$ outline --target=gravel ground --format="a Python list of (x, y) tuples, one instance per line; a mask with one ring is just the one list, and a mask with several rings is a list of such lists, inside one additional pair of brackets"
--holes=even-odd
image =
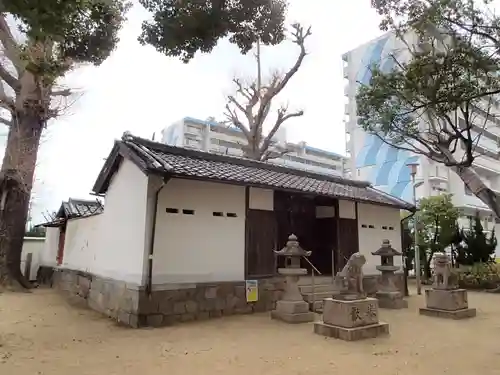
[(469, 306), (478, 308), (478, 317), (465, 321), (453, 321), (419, 316), (417, 310), (423, 303), (423, 297), (409, 297), (410, 309), (399, 311), (381, 310), (381, 320), (390, 323), (391, 336), (350, 343), (326, 338), (313, 334), (311, 324), (289, 325), (271, 320), (267, 314), (227, 317), (210, 321), (189, 323), (173, 327), (135, 330), (117, 326), (111, 321), (91, 311), (70, 305), (52, 290), (41, 289), (29, 294), (0, 294), (0, 374), (30, 375), (34, 374), (57, 375), (129, 375), (190, 375), (213, 374), (224, 375), (323, 374), (363, 375), (370, 371), (372, 375), (411, 374), (479, 374), (483, 375), (500, 374), (500, 294), (469, 293)]

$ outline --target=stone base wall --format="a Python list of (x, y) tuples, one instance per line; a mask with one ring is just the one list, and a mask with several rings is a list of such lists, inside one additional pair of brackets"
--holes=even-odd
[(277, 302), (281, 297), (285, 285), (281, 278), (259, 279), (258, 294), (258, 302), (247, 303), (245, 282), (234, 282), (204, 283), (172, 289), (172, 286), (163, 286), (165, 289), (161, 290), (162, 286), (156, 286), (157, 290), (153, 290), (151, 298), (145, 298), (141, 306), (141, 312), (146, 318), (146, 325), (153, 326), (169, 325), (178, 322), (201, 320), (229, 315), (271, 311), (275, 308)]
[(102, 313), (120, 323), (133, 327), (152, 326), (154, 327), (195, 320), (201, 320), (228, 315), (270, 311), (274, 309), (277, 301), (281, 298), (284, 287), (284, 281), (280, 277), (259, 280), (258, 302), (247, 303), (246, 298), (245, 282), (202, 283), (186, 285), (154, 285), (150, 295), (142, 288), (131, 286), (124, 282), (105, 278), (77, 271), (65, 269), (55, 269), (50, 281), (44, 281), (73, 298), (77, 298), (85, 303), (92, 309)]
[[(84, 303), (89, 307), (113, 319), (122, 324), (133, 327), (151, 326), (155, 327), (169, 325), (179, 322), (208, 319), (228, 315), (270, 311), (274, 309), (284, 290), (284, 279), (279, 277), (258, 280), (258, 302), (247, 303), (246, 298), (245, 281), (229, 282), (165, 285), (154, 285), (150, 296), (142, 287), (132, 286), (123, 281), (105, 278), (75, 270), (63, 269), (53, 269), (49, 267), (41, 267), (39, 272), (41, 284), (47, 284)], [(364, 287), (369, 296), (374, 296), (378, 289), (380, 275), (366, 275), (364, 279)], [(404, 274), (396, 274), (395, 279), (398, 289), (404, 293)]]

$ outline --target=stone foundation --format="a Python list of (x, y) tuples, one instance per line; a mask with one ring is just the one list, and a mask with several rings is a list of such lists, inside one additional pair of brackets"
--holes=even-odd
[(122, 324), (133, 327), (151, 326), (155, 327), (169, 325), (179, 322), (208, 319), (228, 315), (270, 311), (274, 309), (283, 291), (283, 280), (279, 278), (263, 279), (259, 281), (259, 298), (258, 302), (246, 303), (245, 282), (231, 282), (203, 283), (184, 285), (154, 285), (152, 293), (148, 295), (142, 287), (132, 286), (126, 282), (109, 279), (77, 271), (64, 269), (56, 269), (51, 281), (54, 287), (85, 302), (90, 308), (106, 315)]
[(381, 322), (376, 324), (362, 327), (348, 328), (329, 325), (322, 322), (316, 322), (314, 325), (314, 333), (322, 335), (328, 337), (330, 337), (347, 341), (355, 341), (370, 338), (374, 338), (383, 335), (389, 335), (389, 327), (388, 323)]
[(469, 308), (452, 311), (446, 310), (434, 309), (424, 308), (420, 308), (419, 312), (422, 315), (443, 318), (458, 320), (475, 317), (476, 315), (476, 308)]
[(350, 341), (376, 337), (380, 335), (389, 334), (389, 326), (387, 323), (379, 322), (378, 313), (378, 301), (374, 298), (369, 298), (354, 300), (336, 300), (328, 297), (324, 302), (323, 321), (314, 323), (314, 332), (321, 335)]
[(314, 319), (314, 313), (309, 311), (309, 304), (304, 301), (278, 301), (276, 305), (276, 309), (271, 312), (271, 318), (274, 319), (281, 320), (287, 323), (299, 323), (312, 322)]
[(399, 292), (377, 292), (375, 296), (378, 300), (379, 306), (381, 308), (393, 309), (397, 309), (408, 308), (408, 302), (403, 299), (403, 295)]
[(476, 309), (468, 307), (467, 291), (464, 289), (454, 289), (450, 290), (436, 289), (429, 289), (425, 291), (426, 307), (419, 310), (421, 315), (453, 319), (462, 319), (474, 317), (476, 316)]

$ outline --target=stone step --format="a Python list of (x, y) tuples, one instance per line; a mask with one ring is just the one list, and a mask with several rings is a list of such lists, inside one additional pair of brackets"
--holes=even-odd
[[(321, 275), (321, 276), (316, 275), (314, 278), (315, 284), (319, 285), (320, 284), (331, 284), (333, 281), (332, 276), (325, 276)], [(310, 285), (312, 284), (312, 279), (314, 279), (310, 276), (301, 276), (299, 279), (298, 284), (299, 286)]]
[(334, 291), (334, 285), (330, 283), (326, 283), (328, 284), (315, 284), (313, 289), (313, 285), (299, 285), (299, 288), (302, 294), (307, 293), (312, 293), (314, 288), (314, 292), (317, 293)]
[(331, 298), (333, 295), (333, 291), (329, 291), (325, 292), (305, 293), (302, 294), (306, 302), (321, 301), (323, 301), (324, 298)]

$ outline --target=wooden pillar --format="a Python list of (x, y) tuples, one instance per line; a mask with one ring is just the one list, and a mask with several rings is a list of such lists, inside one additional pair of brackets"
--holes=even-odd
[(357, 246), (356, 245), (358, 253), (360, 251), (359, 242), (360, 241), (359, 234), (359, 225), (358, 202), (355, 202), (355, 216), (356, 228)]
[(28, 253), (26, 258), (25, 263), (24, 275), (27, 280), (30, 281), (31, 275), (30, 276), (32, 262), (32, 258), (33, 254), (32, 253)]
[(340, 263), (341, 265), (341, 260), (340, 237), (340, 216), (339, 201), (337, 198), (334, 202), (335, 212), (335, 232), (336, 230), (335, 239), (335, 247), (333, 252), (332, 261), (333, 259), (332, 269), (334, 274), (341, 270)]
[(250, 189), (247, 185), (245, 188), (245, 234), (244, 255), (244, 262), (245, 278), (249, 277), (248, 276), (248, 266), (249, 244), (249, 230), (248, 219), (249, 205)]

